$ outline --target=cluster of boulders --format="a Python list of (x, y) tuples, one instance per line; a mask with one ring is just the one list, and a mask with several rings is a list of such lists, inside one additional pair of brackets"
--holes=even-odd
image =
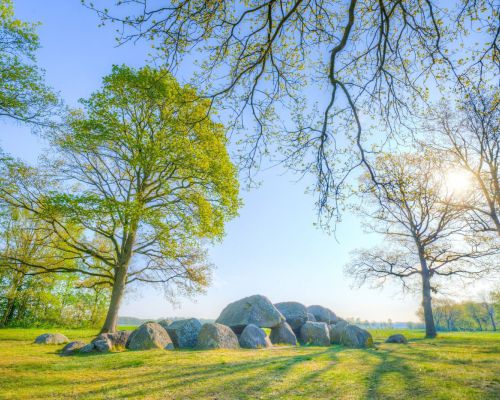
[[(173, 321), (147, 322), (133, 331), (122, 331), (100, 334), (88, 344), (80, 341), (71, 342), (62, 334), (45, 334), (38, 337), (34, 343), (59, 344), (68, 343), (62, 350), (61, 355), (97, 352), (103, 353), (122, 348), (134, 350), (189, 348), (204, 349), (266, 348), (276, 345), (294, 345), (299, 344), (321, 346), (336, 344), (357, 348), (373, 347), (373, 339), (369, 332), (345, 321), (328, 308), (319, 305), (305, 306), (296, 302), (286, 302), (273, 304), (265, 296), (255, 295), (234, 302), (225, 307), (215, 322), (202, 324), (195, 318)], [(393, 335), (386, 341), (394, 343), (407, 343), (403, 335)], [(266, 334), (265, 328), (270, 329), (270, 335)]]

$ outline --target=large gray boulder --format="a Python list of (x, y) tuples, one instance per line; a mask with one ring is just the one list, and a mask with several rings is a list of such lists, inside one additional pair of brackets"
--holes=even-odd
[(197, 339), (196, 349), (234, 349), (239, 348), (238, 338), (230, 327), (217, 323), (207, 323), (203, 324)]
[(293, 345), (293, 346), (297, 345), (297, 339), (295, 333), (287, 322), (284, 322), (279, 325), (271, 329), (270, 339), (273, 344), (282, 344)]
[(307, 311), (306, 307), (300, 303), (296, 302), (283, 302), (274, 304), (280, 313), (285, 317), (286, 321), (294, 331), (299, 330), (302, 325), (308, 320)]
[(340, 344), (340, 341), (342, 333), (345, 327), (349, 325), (346, 321), (342, 320), (334, 324), (330, 324), (329, 327), (330, 339), (332, 344)]
[(37, 337), (34, 342), (36, 344), (62, 344), (70, 342), (68, 338), (64, 335), (59, 333), (46, 333)]
[(132, 350), (145, 350), (157, 348), (162, 349), (169, 349), (174, 347), (171, 339), (166, 330), (162, 326), (157, 323), (151, 322), (147, 322), (139, 327), (131, 333), (126, 344), (126, 348)]
[(314, 315), (308, 312), (307, 315), (307, 321), (313, 322), (317, 322), (316, 317), (315, 319)]
[(111, 348), (125, 348), (128, 340), (133, 331), (118, 331), (113, 333), (101, 333), (91, 341), (94, 342), (101, 340), (107, 340), (110, 344)]
[(252, 324), (262, 328), (272, 328), (285, 321), (284, 317), (266, 297), (261, 295), (254, 295), (239, 300), (226, 306), (218, 318), (215, 322), (221, 324), (231, 327), (235, 333), (241, 333), (247, 325)]
[(313, 305), (308, 307), (307, 306), (307, 311), (312, 314), (317, 322), (323, 322), (329, 324), (331, 324), (337, 322), (337, 318), (334, 312), (327, 308), (319, 305)]
[(80, 341), (74, 341), (65, 345), (61, 351), (60, 355), (63, 356), (74, 355), (72, 354), (78, 353), (80, 349), (84, 347), (87, 343)]
[(340, 340), (340, 344), (349, 347), (358, 348), (362, 348), (373, 347), (373, 340), (371, 334), (367, 331), (354, 325), (348, 325), (343, 329)]
[(321, 322), (312, 322), (308, 321), (301, 327), (300, 334), (301, 341), (305, 344), (308, 344), (318, 346), (330, 346), (330, 339), (328, 327), (327, 323)]
[(192, 318), (191, 319), (181, 320), (175, 321), (168, 325), (166, 329), (173, 343), (176, 348), (193, 348), (196, 346), (197, 338), (202, 327), (202, 325), (198, 319)]
[(264, 331), (260, 328), (255, 325), (251, 324), (245, 327), (241, 334), (239, 338), (239, 343), (242, 348), (247, 348), (252, 349), (272, 347), (272, 343), (271, 342)]
[(403, 344), (407, 344), (408, 342), (406, 338), (403, 334), (393, 334), (395, 335), (391, 335), (386, 341), (386, 343), (394, 343)]
[(169, 319), (164, 319), (159, 321), (158, 320), (158, 325), (159, 324), (165, 329), (169, 328), (168, 327), (173, 321)]

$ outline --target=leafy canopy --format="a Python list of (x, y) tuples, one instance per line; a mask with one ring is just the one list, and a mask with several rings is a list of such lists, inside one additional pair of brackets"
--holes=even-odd
[(55, 108), (59, 104), (56, 96), (44, 82), (43, 72), (36, 65), (35, 53), (39, 46), (39, 41), (35, 29), (37, 25), (24, 22), (14, 17), (13, 5), (11, 0), (0, 0), (0, 118), (7, 117), (20, 121), (43, 126), (50, 124), (51, 118)]

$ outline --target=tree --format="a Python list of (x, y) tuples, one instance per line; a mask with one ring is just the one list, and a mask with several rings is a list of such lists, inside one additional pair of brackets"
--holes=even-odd
[[(473, 76), (475, 81), (494, 81), (498, 79), (500, 27), (496, 2), (463, 0), (450, 5), (447, 1), (431, 0), (389, 1), (385, 0), (357, 1), (296, 0), (208, 1), (159, 2), (144, 0), (115, 1), (114, 7), (107, 2), (81, 0), (84, 4), (98, 12), (103, 22), (116, 23), (119, 43), (141, 40), (151, 41), (170, 68), (182, 68), (187, 55), (201, 62), (194, 80), (204, 95), (234, 112), (228, 120), (238, 129), (253, 120), (257, 129), (242, 136), (242, 166), (254, 169), (269, 152), (276, 152), (280, 160), (301, 173), (315, 174), (319, 209), (328, 213), (339, 213), (338, 203), (344, 198), (347, 179), (359, 166), (365, 166), (376, 183), (377, 172), (372, 166), (370, 128), (370, 116), (376, 117), (378, 128), (385, 127), (380, 143), (393, 136), (401, 138), (398, 127), (411, 128), (409, 117), (414, 113), (416, 105), (426, 101), (430, 85), (445, 90), (452, 79), (466, 86)], [(473, 40), (463, 39), (473, 33)]]
[(44, 82), (44, 74), (36, 65), (35, 53), (39, 46), (39, 41), (35, 29), (36, 25), (23, 22), (15, 18), (11, 0), (0, 0), (0, 118), (8, 118), (38, 126), (47, 126), (51, 124), (52, 118), (58, 103), (57, 97)]
[(498, 88), (486, 89), (487, 88), (471, 89), (463, 95), (455, 111), (447, 105), (443, 104), (435, 110), (431, 110), (431, 124), (430, 129), (434, 136), (433, 146), (450, 159), (450, 163), (468, 172), (473, 179), (476, 198), (471, 201), (462, 201), (456, 206), (468, 208), (471, 212), (470, 217), (471, 225), (476, 233), (491, 233), (500, 237), (500, 94)]
[[(126, 285), (136, 282), (159, 284), (171, 291), (175, 289), (188, 294), (202, 290), (209, 282), (210, 265), (206, 260), (201, 240), (218, 239), (223, 236), (225, 222), (236, 215), (239, 206), (237, 173), (227, 153), (224, 127), (205, 116), (209, 102), (198, 97), (190, 86), (181, 87), (166, 70), (147, 67), (137, 70), (124, 66), (115, 66), (110, 75), (103, 79), (103, 88), (82, 101), (85, 111), (75, 111), (68, 117), (66, 128), (53, 134), (52, 141), (56, 157), (47, 161), (42, 172), (55, 183), (50, 191), (38, 189), (26, 179), (15, 182), (16, 190), (9, 190), (13, 185), (5, 185), (0, 197), (13, 206), (28, 209), (51, 227), (49, 232), (60, 240), (66, 258), (76, 258), (79, 266), (69, 271), (90, 275), (100, 284), (109, 284), (112, 288), (109, 308), (102, 332), (115, 331), (119, 308)], [(66, 272), (57, 266), (46, 263), (35, 267), (48, 272)], [(71, 235), (68, 226), (81, 227), (84, 237)]]
[[(62, 255), (54, 242), (58, 237), (46, 236), (47, 227), (43, 226), (44, 222), (33, 218), (24, 210), (4, 206), (0, 220), (0, 326), (30, 326), (39, 325), (96, 326), (101, 318), (104, 300), (108, 298), (109, 289), (101, 287), (91, 287), (91, 282), (83, 276), (76, 274), (59, 275), (46, 273), (42, 269), (30, 267), (34, 263), (45, 262), (49, 264), (60, 259)], [(70, 270), (75, 267), (75, 260), (68, 259), (65, 266)]]
[(366, 219), (366, 226), (369, 231), (381, 234), (385, 240), (383, 248), (375, 248), (356, 251), (354, 259), (346, 266), (346, 271), (353, 276), (361, 284), (373, 278), (380, 286), (389, 278), (397, 278), (405, 288), (409, 288), (415, 277), (419, 278), (426, 332), (426, 337), (436, 337), (436, 331), (432, 307), (432, 292), (438, 292), (437, 278), (449, 278), (453, 276), (479, 277), (489, 271), (486, 260), (477, 261), (492, 254), (488, 248), (483, 248), (481, 241), (477, 243), (463, 234), (467, 226), (463, 219), (465, 210), (450, 206), (443, 174), (443, 162), (432, 153), (423, 151), (418, 153), (386, 154), (378, 158), (375, 165), (383, 180), (380, 185), (375, 185), (367, 178), (361, 188), (365, 199), (364, 206), (358, 210)]

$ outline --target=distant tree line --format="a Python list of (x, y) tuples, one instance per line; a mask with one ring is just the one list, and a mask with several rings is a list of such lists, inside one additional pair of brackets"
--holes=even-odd
[[(438, 331), (497, 331), (500, 323), (500, 289), (492, 292), (478, 301), (474, 301), (470, 300), (458, 302), (448, 299), (436, 299), (433, 308), (435, 325)], [(423, 314), (421, 309), (418, 314), (423, 320)]]

